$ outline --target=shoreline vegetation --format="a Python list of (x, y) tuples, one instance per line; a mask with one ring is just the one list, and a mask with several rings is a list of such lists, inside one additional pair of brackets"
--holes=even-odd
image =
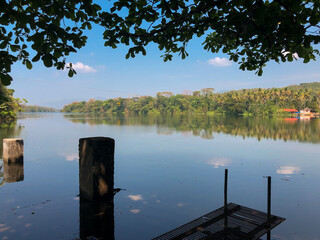
[(60, 112), (60, 110), (53, 108), (49, 107), (45, 107), (36, 105), (29, 105), (21, 104), (20, 107), (21, 107), (21, 111), (19, 112)]
[[(148, 115), (155, 116), (159, 115), (176, 116), (188, 114), (202, 114), (210, 116), (217, 115), (248, 116), (294, 116), (294, 114), (284, 110), (287, 109), (295, 109), (300, 110), (306, 108), (310, 108), (315, 115), (319, 117), (320, 89), (320, 83), (316, 82), (312, 83), (303, 83), (282, 88), (260, 89), (262, 88), (234, 90), (221, 93), (216, 93), (213, 88), (205, 88), (200, 91), (186, 91), (176, 95), (171, 92), (161, 92), (157, 93), (156, 97), (148, 96), (109, 99), (104, 101), (91, 99), (88, 101), (74, 102), (64, 106), (61, 112), (72, 113), (97, 113), (120, 114), (129, 114)], [(13, 97), (14, 90), (7, 88), (0, 84), (0, 127), (7, 127), (15, 125), (18, 112), (56, 112), (60, 110), (52, 108), (33, 105), (26, 105), (18, 98)]]
[(74, 102), (64, 106), (61, 112), (74, 113), (101, 113), (124, 114), (157, 115), (173, 115), (192, 114), (196, 113), (209, 115), (230, 115), (237, 116), (241, 115), (248, 116), (291, 116), (292, 114), (283, 110), (286, 109), (299, 109), (309, 108), (314, 112), (319, 112), (320, 96), (320, 83), (317, 82), (313, 83), (304, 83), (281, 88), (262, 89), (262, 88), (235, 90), (220, 93), (216, 93), (213, 88), (205, 88), (200, 91), (185, 91), (181, 94), (174, 94), (171, 92), (161, 92), (157, 93), (156, 97), (148, 96), (125, 98), (119, 98), (104, 100), (106, 101), (92, 99), (80, 102)]
[(26, 105), (22, 103), (28, 102), (25, 99), (13, 98), (14, 90), (6, 87), (1, 84), (0, 85), (0, 128), (13, 127), (16, 123), (17, 117), (17, 113), (20, 112), (59, 112), (59, 110), (52, 108), (33, 105)]
[(9, 89), (4, 86), (0, 83), (0, 127), (9, 127), (15, 125), (17, 117), (17, 113), (20, 109), (19, 105), (21, 102), (19, 98), (14, 98), (13, 95), (14, 91), (13, 89)]

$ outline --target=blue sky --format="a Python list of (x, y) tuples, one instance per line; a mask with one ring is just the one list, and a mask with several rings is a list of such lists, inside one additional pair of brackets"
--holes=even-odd
[(150, 45), (147, 49), (147, 56), (138, 55), (133, 59), (124, 59), (128, 49), (125, 45), (115, 49), (104, 47), (104, 42), (102, 38), (102, 30), (96, 26), (92, 31), (88, 32), (88, 44), (77, 53), (68, 56), (67, 61), (73, 63), (77, 71), (77, 75), (72, 78), (67, 77), (67, 72), (47, 68), (41, 63), (36, 63), (32, 70), (27, 70), (21, 63), (17, 63), (12, 70), (13, 82), (10, 87), (15, 89), (15, 97), (28, 99), (28, 104), (62, 108), (66, 104), (76, 101), (81, 101), (91, 99), (106, 99), (118, 97), (128, 97), (149, 95), (154, 96), (157, 92), (166, 91), (181, 93), (185, 90), (193, 91), (208, 87), (214, 88), (218, 91), (247, 88), (254, 88), (259, 87), (264, 88), (279, 87), (306, 82), (318, 82), (320, 78), (319, 63), (314, 61), (304, 65), (301, 60), (290, 63), (284, 63), (278, 64), (271, 61), (264, 70), (263, 76), (259, 77), (253, 72), (239, 70), (239, 64), (228, 62), (224, 54), (213, 54), (205, 51), (202, 46), (203, 39), (194, 39), (188, 46), (189, 57), (184, 60), (177, 56), (170, 62), (163, 62), (161, 54), (156, 45)]

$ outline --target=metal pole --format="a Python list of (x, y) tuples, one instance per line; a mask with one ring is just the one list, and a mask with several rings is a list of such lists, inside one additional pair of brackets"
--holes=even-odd
[(270, 228), (271, 224), (271, 176), (268, 176), (268, 196), (267, 209), (268, 225)]
[(227, 210), (227, 203), (228, 205), (227, 200), (227, 193), (228, 177), (228, 169), (225, 169), (225, 177), (224, 192), (224, 207), (226, 212)]
[(225, 231), (228, 227), (228, 219), (227, 210), (228, 210), (227, 203), (228, 205), (227, 198), (227, 194), (228, 178), (228, 169), (225, 169), (225, 176), (224, 193), (224, 225)]

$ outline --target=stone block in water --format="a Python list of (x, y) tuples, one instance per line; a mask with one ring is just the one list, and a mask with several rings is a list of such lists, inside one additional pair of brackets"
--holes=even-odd
[(3, 139), (3, 161), (9, 163), (19, 163), (23, 162), (24, 146), (23, 140), (22, 139), (14, 138), (6, 138), (8, 139)]

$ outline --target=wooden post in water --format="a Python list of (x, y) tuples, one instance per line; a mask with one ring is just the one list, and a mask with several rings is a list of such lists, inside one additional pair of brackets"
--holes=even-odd
[(8, 139), (3, 139), (3, 161), (7, 163), (19, 163), (23, 162), (23, 158), (24, 146), (23, 140), (18, 138), (6, 138)]
[(113, 196), (114, 188), (113, 190), (114, 182), (114, 151), (115, 143), (114, 139), (105, 137), (92, 137), (90, 138), (81, 138), (79, 141), (79, 174), (80, 196), (89, 200), (112, 200)]
[(271, 176), (268, 176), (268, 194), (267, 209), (267, 215), (268, 227), (272, 226), (271, 225)]

